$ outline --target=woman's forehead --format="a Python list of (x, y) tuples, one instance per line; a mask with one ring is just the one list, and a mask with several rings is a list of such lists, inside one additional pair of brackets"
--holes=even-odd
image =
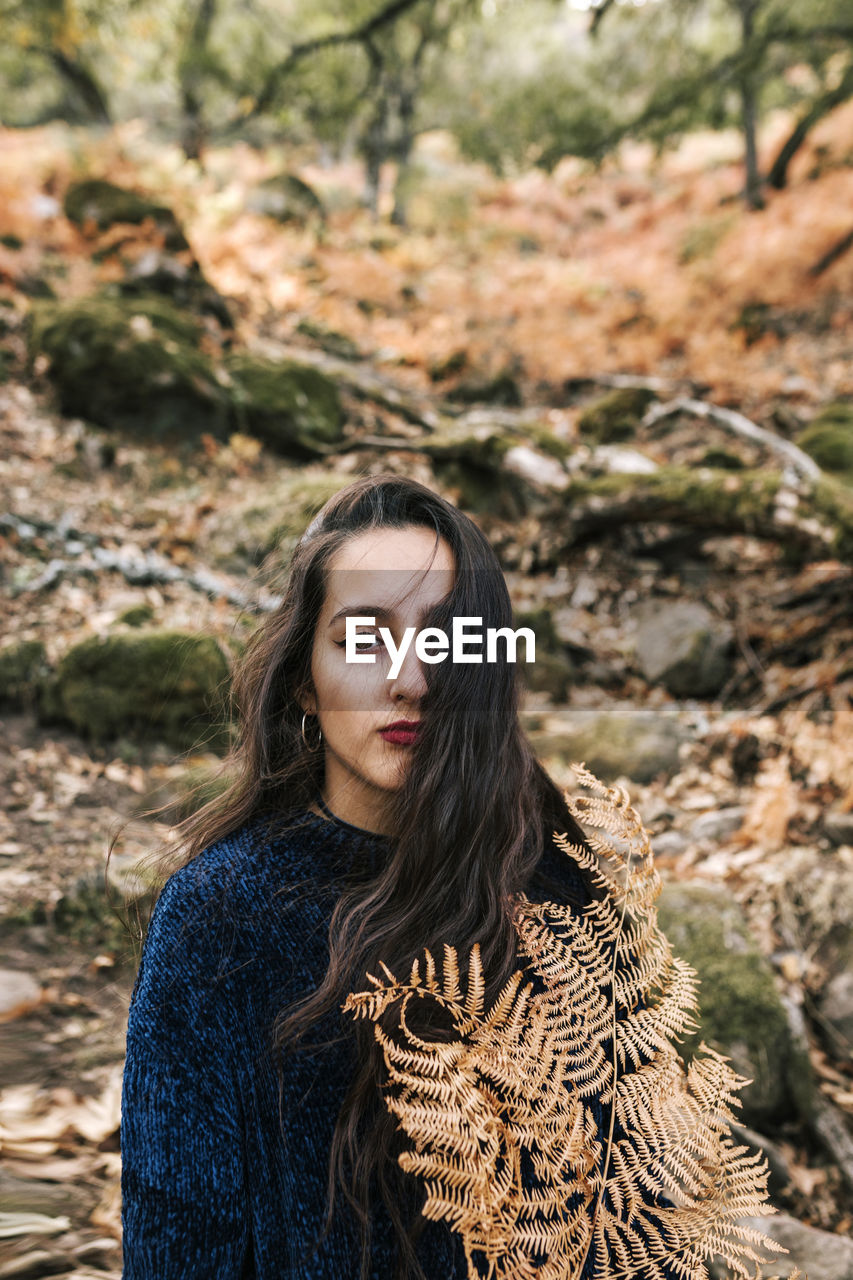
[(454, 567), (453, 551), (445, 539), (437, 536), (433, 530), (415, 526), (398, 529), (370, 529), (349, 539), (337, 551), (329, 562), (330, 573), (397, 572), (401, 575), (424, 570), (448, 574)]

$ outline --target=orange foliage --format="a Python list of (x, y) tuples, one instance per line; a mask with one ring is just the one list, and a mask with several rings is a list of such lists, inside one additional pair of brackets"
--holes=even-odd
[[(853, 251), (815, 278), (808, 270), (853, 223), (853, 170), (845, 159), (853, 112), (851, 103), (824, 121), (794, 165), (789, 190), (769, 193), (766, 210), (748, 213), (737, 198), (742, 179), (738, 140), (725, 135), (696, 135), (671, 156), (655, 162), (645, 147), (629, 147), (594, 175), (567, 161), (551, 176), (536, 172), (502, 182), (478, 168), (442, 161), (440, 182), (426, 177), (413, 202), (413, 227), (406, 235), (373, 223), (357, 202), (361, 177), (357, 164), (327, 169), (291, 162), (327, 199), (332, 210), (324, 233), (278, 224), (244, 211), (248, 187), (274, 169), (273, 159), (241, 145), (209, 154), (204, 173), (173, 148), (148, 140), (139, 122), (120, 127), (99, 142), (64, 129), (0, 133), (0, 233), (25, 240), (24, 251), (0, 250), (0, 285), (19, 286), (22, 276), (36, 274), (44, 254), (61, 254), (72, 270), (53, 287), (72, 296), (87, 291), (116, 273), (116, 259), (93, 266), (90, 243), (60, 215), (51, 216), (43, 196), (61, 197), (74, 169), (72, 149), (83, 152), (86, 171), (150, 191), (175, 209), (211, 282), (236, 301), (246, 338), (262, 323), (269, 336), (287, 339), (303, 316), (346, 332), (363, 346), (398, 362), (400, 379), (426, 386), (428, 365), (464, 347), (471, 365), (494, 371), (515, 357), (531, 381), (559, 384), (568, 376), (621, 371), (686, 378), (710, 385), (712, 398), (750, 408), (783, 391), (812, 403), (853, 390), (845, 333), (853, 317)], [(746, 307), (772, 308), (769, 332), (748, 338), (737, 323)], [(763, 161), (769, 163), (786, 123), (778, 116), (767, 124)]]

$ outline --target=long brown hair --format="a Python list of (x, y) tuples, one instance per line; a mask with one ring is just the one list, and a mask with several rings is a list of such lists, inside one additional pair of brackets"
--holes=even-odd
[[(519, 691), (515, 663), (498, 661), (468, 664), (442, 663), (425, 667), (427, 691), (419, 706), (422, 732), (409, 754), (409, 767), (384, 819), (390, 850), (378, 873), (370, 880), (345, 884), (332, 912), (329, 936), (330, 964), (317, 989), (280, 1011), (273, 1029), (273, 1048), (281, 1077), (284, 1054), (295, 1051), (312, 1024), (344, 1001), (381, 959), (396, 973), (405, 974), (425, 946), (441, 956), (443, 942), (452, 942), (463, 958), (476, 941), (480, 944), (488, 1002), (518, 966), (512, 911), (515, 898), (527, 885), (554, 830), (582, 844), (585, 839), (558, 789), (535, 757), (518, 719)], [(455, 560), (454, 588), (431, 615), (431, 624), (451, 632), (453, 616), (480, 617), (484, 628), (513, 626), (512, 606), (503, 573), (488, 539), (470, 518), (420, 482), (391, 474), (357, 478), (330, 499), (310, 523), (291, 556), (282, 604), (254, 634), (233, 681), (239, 734), (227, 765), (235, 778), (226, 792), (183, 823), (178, 847), (184, 862), (263, 812), (285, 816), (311, 807), (323, 785), (323, 753), (305, 750), (300, 697), (309, 689), (314, 629), (323, 604), (330, 560), (348, 539), (374, 528), (426, 527), (449, 543)], [(357, 1042), (357, 1067), (337, 1120), (330, 1151), (327, 1214), (318, 1245), (330, 1229), (338, 1185), (354, 1210), (361, 1227), (363, 1280), (368, 1276), (370, 1244), (369, 1187), (374, 1176), (398, 1238), (398, 1276), (426, 1280), (413, 1248), (426, 1219), (404, 1224), (400, 1211), (406, 1179), (396, 1161), (400, 1133), (380, 1098), (384, 1065), (370, 1025), (359, 1020), (351, 1028)], [(437, 1016), (432, 1031), (436, 1039), (447, 1033)]]

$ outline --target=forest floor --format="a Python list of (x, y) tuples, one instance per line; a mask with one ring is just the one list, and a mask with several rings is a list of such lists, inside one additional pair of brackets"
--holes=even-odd
[[(731, 138), (689, 139), (678, 152), (655, 163), (638, 147), (596, 174), (568, 162), (554, 174), (502, 180), (455, 160), (443, 138), (426, 139), (407, 232), (370, 220), (358, 203), (358, 167), (298, 166), (331, 210), (324, 226), (284, 227), (244, 210), (248, 188), (293, 156), (236, 146), (211, 153), (203, 172), (132, 124), (98, 138), (60, 128), (0, 136), (0, 296), (21, 315), (41, 279), (60, 297), (79, 297), (110, 278), (110, 256), (93, 262), (91, 241), (60, 215), (61, 194), (72, 176), (95, 173), (151, 192), (176, 210), (207, 277), (229, 302), (246, 346), (298, 341), (297, 324), (306, 319), (346, 334), (397, 384), (425, 397), (436, 393), (430, 371), (455, 356), (477, 377), (510, 371), (545, 422), (570, 439), (579, 416), (566, 382), (611, 373), (660, 378), (790, 436), (827, 401), (853, 395), (853, 250), (816, 277), (809, 270), (850, 227), (853, 194), (852, 107), (825, 122), (793, 168), (790, 189), (770, 195), (766, 210), (747, 214), (736, 199), (742, 176)], [(85, 936), (51, 926), (51, 910), (82, 881), (103, 875), (106, 845), (116, 832), (121, 855), (141, 854), (167, 837), (186, 770), (211, 765), (209, 755), (180, 760), (169, 749), (128, 740), (98, 747), (22, 713), (6, 717), (0, 749), (0, 914), (21, 919), (8, 927), (7, 964), (36, 978), (40, 992), (4, 1029), (0, 1123), (7, 1177), (64, 1188), (44, 1200), (43, 1214), (70, 1220), (64, 1234), (27, 1237), (27, 1248), (70, 1279), (119, 1274), (118, 1105), (124, 1029), (136, 958), (134, 941), (103, 919)], [(849, 633), (817, 618), (809, 651), (762, 663), (756, 655), (785, 647), (785, 595), (845, 569), (830, 562), (792, 573), (780, 557), (743, 538), (726, 550), (744, 622), (738, 641), (750, 696), (741, 705), (701, 704), (705, 730), (673, 778), (630, 790), (652, 832), (666, 830), (671, 818), (741, 804), (746, 818), (732, 840), (659, 858), (663, 875), (703, 877), (731, 888), (798, 1008), (822, 977), (781, 925), (803, 875), (819, 875), (817, 833), (824, 808), (853, 809)], [(57, 415), (39, 370), (25, 372), (20, 333), (12, 329), (8, 380), (0, 386), (0, 486), (4, 508), (20, 518), (92, 533), (115, 550), (156, 551), (178, 566), (227, 566), (226, 543), (252, 540), (252, 506), (274, 492), (281, 463), (242, 438), (187, 450), (125, 441), (107, 469), (92, 452), (90, 431)], [(26, 591), (32, 551), (5, 537), (3, 639), (41, 639), (52, 660), (84, 635), (105, 634), (125, 610), (144, 601), (161, 625), (243, 637), (257, 621), (221, 599), (208, 599), (183, 583), (135, 588), (116, 574), (65, 577), (45, 590)], [(825, 1154), (795, 1136), (783, 1141), (794, 1179), (784, 1207), (805, 1222), (843, 1234), (853, 1228), (853, 1205)], [(615, 617), (632, 571), (630, 559), (586, 549), (567, 569), (590, 576)], [(842, 1056), (814, 1033), (810, 1052), (821, 1087), (834, 1106), (853, 1116), (853, 1080)], [(767, 767), (743, 785), (712, 746), (715, 735), (771, 744)], [(609, 697), (657, 707), (667, 701), (627, 670)], [(35, 903), (47, 908), (48, 923), (22, 922)], [(799, 680), (804, 693), (784, 701)]]

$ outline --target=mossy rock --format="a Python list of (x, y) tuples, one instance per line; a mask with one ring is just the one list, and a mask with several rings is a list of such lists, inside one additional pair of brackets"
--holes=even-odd
[(176, 307), (201, 316), (211, 316), (224, 331), (234, 331), (234, 321), (227, 302), (205, 277), (196, 260), (182, 261), (188, 255), (175, 255), (164, 252), (147, 254), (131, 267), (126, 277), (105, 289), (105, 294), (131, 299), (153, 295), (166, 298)]
[(648, 407), (656, 398), (654, 392), (645, 388), (621, 388), (597, 399), (585, 408), (578, 421), (579, 432), (600, 444), (616, 443), (632, 438)]
[(178, 749), (187, 749), (203, 741), (211, 749), (226, 746), (228, 735), (223, 718), (229, 671), (225, 656), (214, 638), (166, 630), (120, 633), (103, 638), (94, 636), (73, 647), (61, 660), (52, 679), (46, 684), (39, 709), (42, 720), (70, 723), (80, 734), (94, 741), (107, 741), (128, 735), (161, 740)]
[(486, 422), (468, 423), (464, 421), (447, 420), (440, 427), (421, 442), (417, 446), (436, 463), (459, 462), (488, 472), (499, 473), (502, 469), (504, 456), (512, 446), (523, 442), (524, 438), (520, 433), (498, 423)]
[(64, 211), (69, 220), (82, 227), (92, 221), (101, 232), (118, 223), (141, 224), (150, 218), (166, 232), (166, 248), (173, 250), (188, 248), (187, 241), (173, 212), (168, 207), (158, 204), (145, 195), (101, 179), (85, 179), (71, 184), (66, 192), (63, 204)]
[(509, 407), (520, 407), (524, 402), (517, 379), (512, 372), (504, 370), (491, 378), (467, 380), (456, 385), (447, 395), (448, 399), (457, 403), (474, 404), (484, 404)]
[(825, 471), (836, 475), (853, 484), (853, 403), (838, 401), (825, 407), (812, 422), (798, 437), (796, 443), (805, 452)]
[(48, 671), (45, 647), (40, 641), (22, 641), (4, 646), (0, 651), (0, 705), (24, 707), (33, 703), (40, 685)]
[(277, 361), (241, 354), (229, 358), (226, 367), (231, 380), (236, 429), (262, 441), (276, 452), (298, 458), (321, 457), (343, 439), (344, 412), (336, 383), (318, 369), (292, 361)]
[(310, 185), (293, 173), (281, 173), (264, 180), (249, 192), (247, 202), (249, 211), (273, 218), (282, 223), (293, 222), (304, 223), (317, 218), (322, 219), (326, 215), (323, 203)]
[(567, 764), (583, 760), (589, 769), (609, 784), (622, 776), (643, 786), (663, 777), (671, 777), (678, 770), (681, 744), (690, 740), (690, 733), (673, 714), (618, 706), (608, 709), (574, 707), (547, 713), (529, 730), (532, 743), (539, 757), (553, 757)]
[(345, 334), (308, 319), (299, 322), (296, 328), (296, 332), (308, 338), (322, 350), (341, 359), (357, 361), (364, 359), (364, 354), (354, 340)]
[(550, 609), (544, 608), (514, 612), (513, 629), (528, 627), (535, 633), (535, 661), (529, 665), (524, 659), (525, 651), (523, 643), (519, 642), (517, 650), (519, 676), (525, 687), (533, 691), (547, 693), (553, 702), (561, 703), (567, 700), (577, 672), (556, 631)]
[(106, 428), (116, 428), (154, 439), (192, 436), (203, 432), (222, 437), (227, 433), (228, 395), (216, 377), (211, 361), (199, 349), (201, 329), (197, 321), (174, 308), (166, 299), (152, 296), (126, 300), (95, 296), (75, 302), (36, 304), (29, 317), (28, 340), (30, 362), (39, 354), (49, 357), (49, 377), (57, 389), (61, 411)]
[(154, 620), (154, 609), (149, 603), (143, 603), (126, 609), (117, 619), (118, 623), (135, 628), (143, 627)]
[(743, 1123), (760, 1131), (793, 1115), (807, 1117), (813, 1104), (813, 1080), (808, 1058), (796, 1045), (769, 966), (758, 950), (741, 909), (727, 890), (701, 882), (666, 885), (658, 899), (659, 923), (676, 956), (686, 960), (697, 972), (701, 982), (699, 993), (700, 1028), (684, 1039), (680, 1051), (689, 1062), (702, 1040), (731, 1059), (734, 1070), (752, 1081), (738, 1094), (743, 1103)]
[(525, 442), (524, 435), (498, 424), (483, 421), (474, 424), (450, 420), (417, 445), (430, 459), (437, 476), (445, 487), (459, 490), (461, 505), (468, 511), (511, 520), (520, 518), (527, 513), (531, 496), (529, 487), (522, 478), (504, 468), (503, 461), (510, 447)]

